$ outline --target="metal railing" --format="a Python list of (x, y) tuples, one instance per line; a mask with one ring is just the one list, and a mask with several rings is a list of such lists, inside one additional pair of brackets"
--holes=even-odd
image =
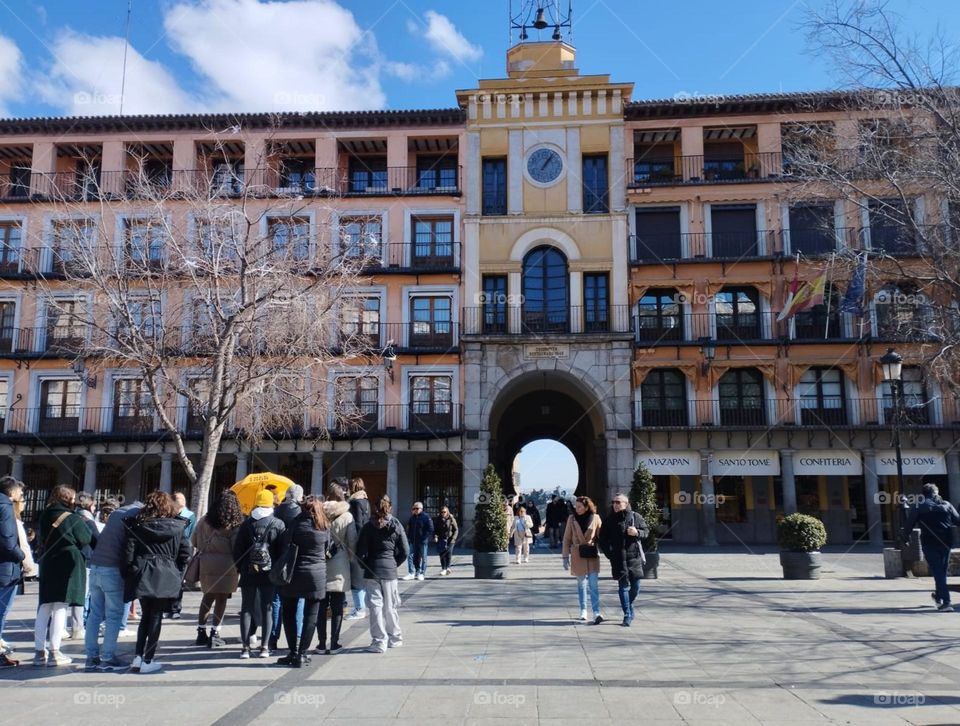
[(631, 332), (630, 306), (624, 305), (586, 307), (582, 306), (544, 309), (491, 304), (486, 306), (464, 308), (463, 335), (530, 336), (620, 334)]
[(31, 174), (28, 170), (22, 177), (15, 177), (8, 173), (0, 177), (0, 201), (21, 201), (30, 199), (31, 189)]
[(631, 263), (672, 262), (683, 259), (740, 259), (775, 256), (782, 251), (781, 236), (776, 230), (746, 230), (742, 232), (689, 233), (662, 233), (629, 235), (628, 241)]
[[(892, 399), (882, 398), (848, 399), (841, 397), (799, 398), (783, 399), (750, 398), (741, 396), (736, 398), (700, 400), (634, 401), (634, 427), (638, 429), (659, 428), (699, 428), (708, 427), (759, 428), (786, 428), (891, 427), (895, 414)], [(956, 407), (945, 399), (937, 398), (927, 402), (904, 408), (899, 425), (906, 427), (960, 427), (960, 421), (956, 421)]]
[(635, 314), (634, 321), (635, 340), (639, 345), (652, 346), (659, 344), (670, 345), (681, 341), (696, 342), (703, 338), (709, 338), (719, 344), (753, 343), (763, 341), (775, 341), (790, 332), (787, 321), (777, 321), (778, 312), (767, 311), (732, 313), (723, 312), (711, 313), (690, 313), (649, 315)]
[(745, 152), (724, 157), (697, 155), (685, 155), (668, 158), (659, 157), (627, 159), (627, 188), (692, 184), (738, 183), (775, 180), (784, 176), (782, 152)]

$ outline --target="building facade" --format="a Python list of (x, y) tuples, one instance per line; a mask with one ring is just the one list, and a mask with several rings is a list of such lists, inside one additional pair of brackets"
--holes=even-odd
[[(328, 372), (330, 389), (349, 390), (367, 425), (318, 440), (307, 411), (302, 434), (282, 436), (252, 451), (241, 441), (226, 439), (219, 453), (214, 492), (256, 469), (288, 474), (316, 493), (333, 478), (362, 476), (373, 495), (389, 491), (401, 512), (418, 499), (433, 513), (445, 502), (462, 521), (471, 522), (482, 470), (491, 461), (512, 484), (515, 456), (531, 440), (552, 437), (568, 446), (577, 460), (580, 492), (600, 502), (628, 484), (640, 460), (654, 473), (674, 542), (773, 542), (776, 516), (800, 510), (823, 518), (832, 543), (890, 537), (896, 463), (891, 441), (891, 389), (881, 379), (876, 359), (894, 344), (906, 359), (904, 391), (909, 415), (902, 420), (906, 490), (930, 479), (960, 495), (957, 404), (916, 369), (918, 341), (898, 333), (897, 277), (869, 293), (864, 316), (839, 311), (840, 280), (821, 307), (778, 321), (793, 276), (808, 280), (835, 252), (882, 250), (893, 238), (864, 206), (829, 198), (795, 201), (785, 143), (798, 123), (832, 123), (839, 137), (855, 138), (861, 119), (837, 108), (836, 97), (775, 95), (692, 102), (632, 101), (633, 85), (577, 71), (575, 48), (562, 41), (519, 43), (507, 52), (507, 75), (458, 92), (454, 109), (320, 114), (14, 119), (0, 121), (0, 467), (26, 482), (32, 512), (56, 482), (133, 499), (153, 487), (183, 491), (189, 484), (129, 370), (110, 370), (92, 380), (71, 354), (70, 338), (83, 335), (43, 308), (35, 282), (56, 286), (62, 198), (71, 198), (70, 216), (88, 215), (116, 234), (95, 244), (124, 247), (135, 231), (139, 206), (125, 192), (130, 178), (148, 168), (155, 183), (207, 185), (227, 200), (256, 185), (268, 235), (294, 235), (311, 251), (333, 244), (377, 247), (344, 327), (370, 336), (372, 350), (392, 346), (397, 356), (389, 371), (375, 355)], [(270, 223), (269, 204), (293, 196), (299, 200), (296, 216)], [(944, 210), (918, 189), (915, 205), (932, 225)], [(908, 246), (894, 250), (909, 265), (918, 252)], [(104, 212), (103, 194), (124, 202)], [(170, 214), (189, 214), (172, 199)]]

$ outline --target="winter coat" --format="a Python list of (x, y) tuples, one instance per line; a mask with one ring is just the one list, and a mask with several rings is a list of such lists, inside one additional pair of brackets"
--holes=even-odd
[(294, 501), (287, 499), (283, 499), (285, 500), (275, 507), (274, 515), (284, 523), (285, 527), (289, 528), (292, 523), (301, 515), (302, 511), (300, 504)]
[(83, 548), (83, 554), (88, 567), (93, 552), (98, 543), (98, 539), (100, 531), (95, 516), (88, 510), (77, 507), (75, 511), (83, 520), (90, 531), (91, 537), (90, 542), (87, 546)]
[(203, 593), (225, 594), (229, 595), (236, 591), (239, 581), (239, 574), (234, 563), (233, 552), (239, 526), (226, 530), (214, 528), (205, 516), (198, 521), (191, 537), (192, 546), (196, 548), (199, 562), (200, 584)]
[(123, 520), (127, 533), (124, 561), (122, 571), (124, 582), (124, 600), (129, 601), (135, 598), (170, 600), (178, 598), (181, 593), (183, 574), (191, 554), (191, 545), (185, 533), (187, 521), (181, 517), (156, 518), (140, 520), (138, 516)]
[[(350, 513), (353, 518), (354, 526), (358, 539), (363, 526), (370, 520), (370, 504), (365, 491), (361, 491), (351, 495), (349, 502)], [(354, 551), (350, 553), (351, 576), (351, 585), (353, 589), (359, 590), (363, 588), (364, 571), (359, 559)]]
[(570, 572), (572, 576), (582, 577), (592, 573), (600, 573), (600, 558), (584, 558), (580, 556), (579, 549), (580, 544), (592, 544), (597, 545), (602, 527), (601, 516), (593, 514), (586, 532), (582, 530), (575, 516), (570, 516), (567, 521), (564, 533), (562, 548), (562, 556), (570, 559)]
[(939, 497), (926, 498), (918, 504), (911, 514), (905, 531), (908, 535), (914, 528), (919, 526), (921, 533), (921, 544), (926, 550), (939, 549), (951, 549), (953, 540), (952, 526), (960, 523), (960, 516), (953, 505)]
[[(648, 525), (641, 515), (628, 509), (618, 512), (611, 512), (603, 521), (599, 538), (600, 550), (610, 560), (613, 578), (619, 580), (629, 576), (635, 579), (643, 577), (643, 566), (645, 559), (640, 540), (649, 534)], [(637, 536), (626, 535), (626, 529), (632, 525), (639, 531)]]
[(546, 505), (546, 526), (549, 528), (555, 528), (559, 527), (564, 518), (564, 508), (559, 500), (553, 500)]
[(407, 535), (410, 545), (417, 546), (431, 541), (434, 533), (434, 529), (433, 522), (429, 515), (421, 511), (419, 514), (413, 515), (409, 518), (407, 526)]
[(530, 516), (533, 524), (533, 530), (534, 534), (538, 533), (542, 525), (542, 521), (540, 513), (537, 507), (531, 503), (527, 510), (528, 515)]
[(276, 562), (284, 550), (282, 541), (286, 528), (283, 522), (275, 516), (267, 516), (257, 520), (249, 515), (238, 530), (234, 543), (233, 556), (235, 567), (239, 574), (239, 583), (241, 587), (264, 585), (270, 584), (269, 572), (252, 572), (248, 566), (249, 554), (259, 533), (265, 533), (263, 538), (270, 553), (272, 562)]
[(185, 521), (186, 524), (184, 533), (188, 540), (191, 538), (197, 523), (197, 517), (195, 513), (184, 506), (177, 516)]
[(25, 557), (21, 564), (23, 578), (33, 578), (37, 577), (38, 569), (33, 557), (33, 554), (28, 541), (26, 530), (22, 521), (18, 519), (16, 522), (20, 547), (23, 552)]
[(0, 494), (0, 587), (8, 586), (19, 582), (22, 573), (21, 564), (25, 558), (25, 553), (20, 545), (16, 517), (12, 501), (6, 494)]
[(407, 560), (409, 545), (403, 528), (399, 521), (391, 515), (381, 528), (373, 518), (361, 530), (357, 546), (357, 553), (362, 565), (365, 579), (377, 580), (398, 580), (397, 568)]
[(438, 550), (443, 551), (454, 547), (459, 533), (458, 525), (452, 514), (445, 517), (439, 516), (435, 519), (434, 528), (438, 546)]
[(323, 505), (325, 514), (330, 522), (330, 533), (332, 541), (336, 543), (336, 553), (326, 563), (326, 586), (327, 592), (347, 592), (352, 588), (351, 567), (351, 560), (356, 550), (357, 541), (359, 536), (354, 524), (349, 505), (345, 502), (333, 501), (326, 501)]
[(518, 526), (521, 521), (520, 515), (513, 517), (510, 528), (511, 536), (515, 546), (521, 546), (524, 539), (532, 539), (532, 518), (525, 513), (522, 517), (523, 527), (522, 531)]
[(292, 544), (299, 547), (291, 582), (280, 587), (280, 596), (287, 598), (323, 599), (326, 594), (326, 560), (330, 542), (330, 530), (320, 530), (315, 527), (312, 518), (303, 512), (285, 532), (282, 539), (281, 553)]
[(119, 509), (112, 514), (98, 537), (97, 544), (89, 561), (90, 566), (122, 568), (126, 542), (127, 531), (123, 521), (135, 515), (142, 509), (142, 503), (136, 502)]
[[(82, 550), (91, 542), (91, 533), (81, 516), (60, 504), (54, 504), (47, 507), (39, 516), (38, 538), (44, 549), (39, 562), (39, 603), (65, 602), (69, 605), (83, 605), (86, 593), (86, 562)], [(54, 524), (65, 512), (67, 515), (57, 527), (53, 528)]]

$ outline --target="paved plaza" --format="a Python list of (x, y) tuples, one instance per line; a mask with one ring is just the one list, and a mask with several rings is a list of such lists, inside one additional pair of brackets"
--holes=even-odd
[[(537, 549), (529, 565), (512, 566), (509, 581), (474, 581), (468, 553), (456, 557), (453, 577), (402, 582), (404, 646), (379, 656), (362, 651), (369, 642), (366, 621), (345, 623), (345, 651), (335, 656), (315, 656), (309, 668), (285, 670), (269, 661), (238, 660), (238, 595), (232, 599), (224, 630), (231, 647), (215, 651), (194, 647), (197, 593), (186, 595), (183, 621), (165, 622), (159, 658), (165, 671), (151, 675), (82, 673), (82, 646), (65, 640), (64, 652), (77, 658), (77, 666), (63, 669), (22, 667), (0, 672), (0, 699), (6, 724), (266, 724), (297, 720), (349, 724), (396, 722), (415, 724), (533, 723), (752, 724), (757, 723), (960, 724), (960, 613), (936, 613), (929, 596), (930, 580), (883, 580), (881, 553), (864, 549), (827, 552), (823, 579), (812, 582), (784, 582), (775, 551), (721, 549), (673, 550), (666, 546), (659, 580), (644, 583), (638, 602), (639, 614), (631, 629), (620, 627), (615, 591), (610, 580), (601, 582), (604, 611), (609, 620), (599, 626), (579, 624), (575, 582), (561, 570), (559, 555)], [(19, 597), (9, 630), (20, 657), (28, 658), (32, 649), (32, 611), (36, 596)], [(133, 641), (123, 640), (122, 654), (132, 658)]]

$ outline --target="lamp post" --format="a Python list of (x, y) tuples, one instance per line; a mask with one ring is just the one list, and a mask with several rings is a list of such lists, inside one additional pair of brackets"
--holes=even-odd
[(703, 356), (703, 361), (701, 365), (701, 373), (705, 376), (708, 372), (711, 364), (715, 358), (716, 352), (716, 342), (709, 336), (699, 338), (700, 350)]
[(896, 458), (897, 477), (896, 482), (896, 497), (894, 501), (892, 524), (894, 528), (893, 539), (897, 549), (902, 550), (904, 544), (902, 535), (901, 508), (901, 502), (903, 483), (903, 469), (900, 436), (900, 423), (902, 412), (902, 357), (892, 347), (878, 360), (884, 381), (890, 384), (892, 390), (894, 407), (893, 418), (893, 436)]

